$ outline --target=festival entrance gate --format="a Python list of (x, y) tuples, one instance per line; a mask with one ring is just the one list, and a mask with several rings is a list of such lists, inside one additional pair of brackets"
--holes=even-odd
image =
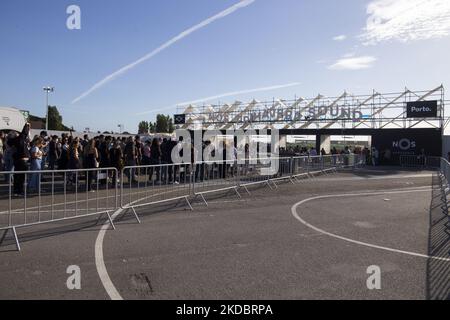
[(263, 102), (255, 100), (248, 103), (237, 101), (232, 104), (195, 106), (193, 105), (180, 107), (180, 114), (175, 115), (175, 123), (181, 129), (196, 130), (219, 130), (225, 135), (231, 130), (255, 130), (256, 134), (270, 134), (271, 130), (278, 129), (281, 140), (288, 135), (316, 135), (316, 149), (329, 152), (329, 141), (331, 135), (372, 136), (372, 146), (380, 152), (390, 150), (394, 161), (403, 155), (415, 155), (423, 153), (429, 156), (442, 156), (442, 133), (449, 120), (445, 115), (445, 104), (444, 89), (442, 85), (431, 90), (423, 91), (413, 91), (406, 88), (404, 91), (395, 93), (380, 93), (374, 90), (370, 95), (356, 95), (346, 92), (336, 97), (327, 97), (320, 95), (309, 99), (301, 97), (293, 100), (275, 99)]

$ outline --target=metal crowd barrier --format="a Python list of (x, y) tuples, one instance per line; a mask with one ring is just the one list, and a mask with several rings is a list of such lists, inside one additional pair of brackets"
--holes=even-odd
[(439, 157), (428, 156), (414, 155), (401, 155), (400, 158), (400, 164), (402, 167), (415, 168), (421, 168), (438, 169), (441, 165), (441, 158)]
[(111, 225), (115, 229), (110, 213), (118, 209), (118, 191), (117, 184), (118, 170), (113, 168), (65, 170), (53, 171), (20, 171), (2, 172), (3, 177), (7, 180), (0, 184), (0, 232), (5, 231), (0, 239), (0, 246), (9, 231), (12, 231), (18, 251), (21, 249), (16, 229), (24, 227), (97, 215), (102, 216), (106, 214)]
[(260, 162), (256, 159), (247, 159), (238, 165), (239, 182), (239, 186), (245, 190), (249, 195), (250, 193), (249, 188), (253, 186), (260, 185), (267, 185), (271, 189), (273, 189), (269, 182), (270, 176), (266, 174), (263, 174), (263, 169), (268, 166)]
[(193, 209), (189, 201), (192, 191), (193, 166), (190, 164), (161, 164), (159, 165), (137, 166), (128, 166), (123, 168), (121, 173), (120, 194), (120, 207), (125, 210), (132, 209), (135, 218), (140, 224), (140, 220), (136, 212), (135, 208), (177, 200), (185, 200), (192, 211)]
[(445, 216), (447, 216), (447, 221), (445, 225), (446, 229), (445, 232), (450, 236), (450, 206), (448, 198), (450, 194), (450, 163), (446, 159), (442, 158), (440, 160), (439, 178), (441, 191), (441, 200), (443, 204), (441, 208)]
[(196, 163), (193, 167), (193, 171), (192, 188), (194, 199), (199, 196), (201, 197), (204, 203), (208, 206), (205, 195), (211, 193), (215, 193), (229, 191), (234, 191), (240, 199), (242, 195), (238, 192), (240, 177), (240, 167), (236, 161), (228, 160), (230, 161), (225, 160), (221, 162), (207, 161)]
[[(302, 157), (279, 157), (233, 161), (200, 162), (195, 164), (162, 164), (142, 166), (128, 166), (123, 168), (120, 173), (114, 168), (44, 171), (0, 172), (6, 180), (0, 187), (0, 232), (4, 231), (0, 241), (0, 246), (10, 230), (13, 234), (17, 249), (21, 249), (16, 229), (36, 225), (98, 215), (100, 217), (106, 215), (112, 228), (115, 229), (110, 213), (116, 211), (120, 208), (126, 211), (131, 209), (136, 220), (140, 223), (136, 208), (172, 201), (184, 201), (192, 211), (191, 201), (199, 197), (208, 205), (205, 195), (213, 193), (232, 191), (241, 199), (240, 188), (244, 189), (250, 195), (250, 186), (265, 185), (271, 189), (278, 188), (278, 183), (288, 181), (294, 184), (304, 179), (311, 179), (318, 175), (331, 173), (340, 168), (356, 167), (363, 163), (357, 155), (334, 155), (332, 156)], [(272, 165), (271, 161), (276, 161), (279, 169), (272, 173), (266, 169)]]

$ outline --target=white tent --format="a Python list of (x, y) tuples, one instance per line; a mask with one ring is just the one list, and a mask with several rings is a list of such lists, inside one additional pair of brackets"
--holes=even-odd
[(13, 130), (16, 131), (21, 132), (26, 122), (25, 118), (21, 111), (17, 109), (13, 108), (5, 107), (0, 107), (0, 131), (9, 131)]

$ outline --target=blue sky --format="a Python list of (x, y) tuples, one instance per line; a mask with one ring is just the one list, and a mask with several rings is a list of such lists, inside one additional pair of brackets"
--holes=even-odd
[[(176, 104), (237, 91), (298, 83), (287, 87), (221, 98), (220, 102), (246, 101), (255, 98), (260, 100), (278, 98), (293, 99), (295, 95), (309, 97), (319, 94), (336, 95), (346, 90), (356, 94), (371, 93), (372, 89), (389, 92), (401, 91), (405, 87), (416, 90), (431, 89), (441, 84), (450, 85), (450, 65), (448, 57), (450, 50), (450, 5), (448, 0), (322, 0), (257, 0), (191, 34), (74, 103), (75, 99), (107, 76), (147, 54), (183, 31), (238, 3), (238, 0), (118, 0), (114, 1), (98, 0), (73, 1), (57, 0), (1, 0), (0, 8), (0, 106), (14, 106), (42, 116), (45, 112), (45, 97), (41, 87), (52, 84), (56, 91), (51, 96), (50, 104), (59, 106), (65, 123), (81, 131), (88, 126), (92, 130), (118, 130), (117, 124), (124, 124), (127, 131), (135, 132), (141, 120), (154, 120), (156, 113), (175, 114)], [(73, 3), (81, 8), (81, 30), (68, 30), (66, 8)]]

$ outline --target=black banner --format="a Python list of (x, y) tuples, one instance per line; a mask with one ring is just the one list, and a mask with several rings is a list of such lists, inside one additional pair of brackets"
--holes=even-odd
[(420, 101), (416, 102), (408, 102), (407, 105), (407, 118), (437, 118), (438, 116), (438, 102), (436, 101)]
[(179, 115), (174, 115), (174, 124), (177, 125), (184, 125), (186, 122), (186, 115), (184, 114), (177, 114)]
[(372, 135), (372, 147), (374, 147), (378, 150), (381, 164), (396, 164), (401, 155), (418, 155), (423, 154), (427, 156), (442, 156), (442, 134), (440, 129), (433, 129), (394, 129), (376, 130)]

